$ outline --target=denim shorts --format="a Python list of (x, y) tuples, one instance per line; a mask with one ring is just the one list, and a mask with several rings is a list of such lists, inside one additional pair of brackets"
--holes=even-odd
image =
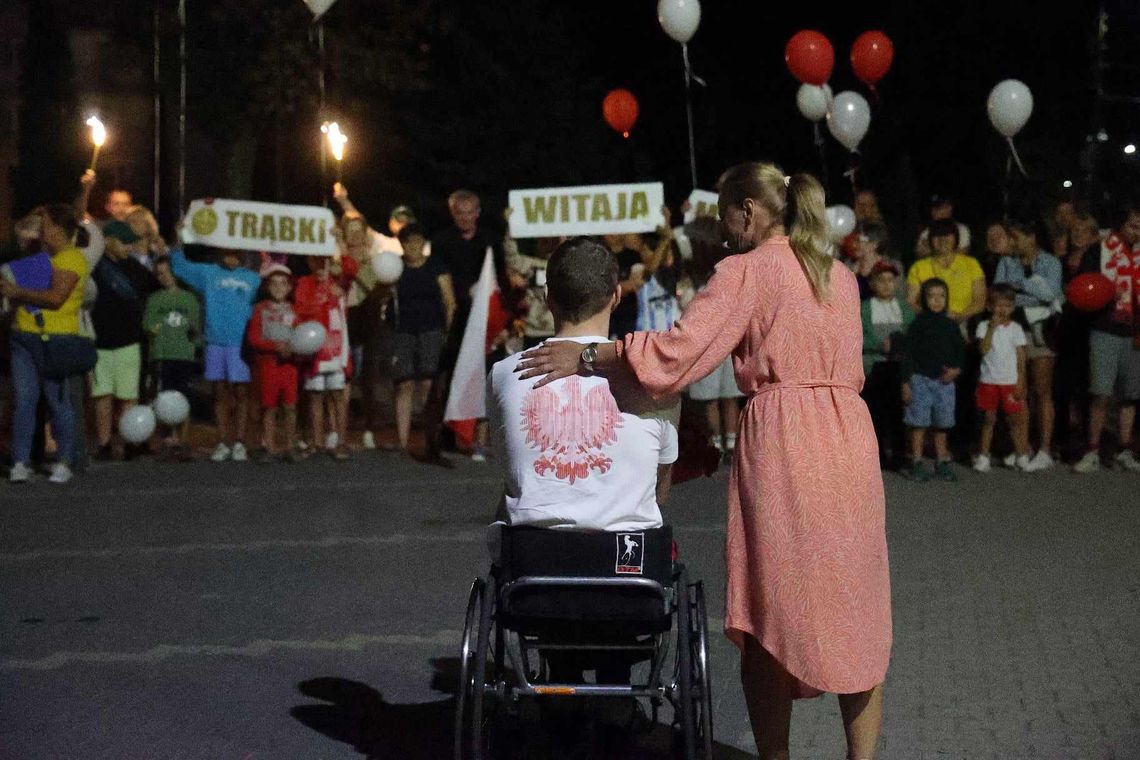
[(954, 383), (942, 383), (936, 378), (932, 378), (919, 374), (915, 374), (910, 377), (911, 401), (905, 406), (904, 422), (907, 426), (917, 428), (932, 428), (945, 430), (955, 427), (955, 403), (956, 387)]

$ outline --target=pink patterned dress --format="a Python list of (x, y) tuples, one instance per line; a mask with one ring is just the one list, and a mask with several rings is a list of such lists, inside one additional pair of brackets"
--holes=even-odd
[(723, 259), (706, 289), (696, 297), (675, 327), (666, 333), (635, 333), (626, 337), (622, 352), (641, 383), (653, 394), (675, 393), (711, 371), (731, 353), (737, 383), (747, 396), (729, 488), (726, 545), (727, 586), (726, 635), (740, 648), (752, 635), (798, 682), (797, 697), (865, 691), (884, 681), (892, 642), (889, 575), (885, 530), (885, 501), (876, 441), (869, 413), (859, 394), (863, 382), (860, 307), (856, 278), (843, 266), (832, 266), (830, 300), (817, 302), (786, 237), (774, 237), (752, 252)]

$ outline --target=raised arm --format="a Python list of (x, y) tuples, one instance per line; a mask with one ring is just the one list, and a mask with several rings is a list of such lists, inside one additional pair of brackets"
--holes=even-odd
[(181, 248), (172, 248), (169, 255), (173, 274), (192, 288), (200, 293), (204, 292), (208, 283), (208, 275), (211, 265), (191, 262), (185, 256)]

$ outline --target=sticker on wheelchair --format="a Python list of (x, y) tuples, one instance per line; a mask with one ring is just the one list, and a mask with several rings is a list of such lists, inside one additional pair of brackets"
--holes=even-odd
[(644, 558), (644, 533), (616, 533), (615, 537), (616, 545), (616, 553), (615, 574), (632, 574), (639, 575), (643, 574)]

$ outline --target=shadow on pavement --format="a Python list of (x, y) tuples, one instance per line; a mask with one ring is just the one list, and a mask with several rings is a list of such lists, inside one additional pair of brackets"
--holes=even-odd
[[(452, 736), (458, 676), (457, 658), (433, 659), (432, 689), (451, 695), (444, 699), (427, 703), (395, 704), (386, 701), (381, 692), (368, 685), (346, 679), (327, 677), (310, 679), (297, 684), (301, 694), (326, 704), (303, 704), (292, 708), (289, 714), (307, 727), (337, 741), (346, 743), (368, 760), (445, 760), (453, 755)], [(668, 726), (658, 724), (634, 733), (608, 726), (583, 716), (583, 710), (554, 710), (566, 716), (551, 720), (549, 714), (540, 723), (534, 714), (510, 721), (498, 735), (494, 760), (572, 760), (576, 758), (595, 760), (666, 760), (683, 755), (673, 751), (674, 733)], [(744, 760), (755, 756), (726, 745), (714, 744), (714, 760)]]

